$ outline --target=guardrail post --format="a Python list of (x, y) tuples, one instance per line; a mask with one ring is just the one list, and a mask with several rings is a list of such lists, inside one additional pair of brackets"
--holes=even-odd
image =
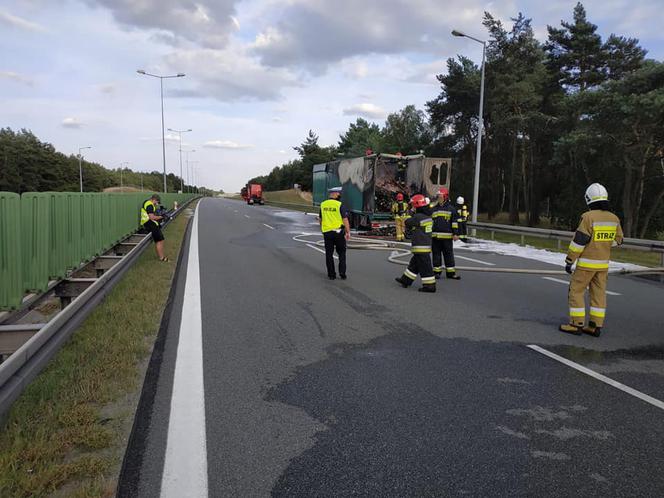
[(520, 237), (522, 247), (524, 244), (525, 246), (525, 237), (522, 233)]
[(557, 239), (557, 250), (560, 251), (561, 249), (561, 239)]
[(491, 240), (495, 240), (495, 231), (491, 230), (490, 232), (490, 236)]

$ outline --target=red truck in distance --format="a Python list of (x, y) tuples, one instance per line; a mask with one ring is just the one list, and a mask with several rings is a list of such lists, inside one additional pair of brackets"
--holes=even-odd
[(264, 200), (262, 194), (262, 185), (258, 184), (254, 184), (250, 183), (243, 187), (241, 191), (241, 195), (244, 200), (250, 205), (256, 204), (264, 205)]

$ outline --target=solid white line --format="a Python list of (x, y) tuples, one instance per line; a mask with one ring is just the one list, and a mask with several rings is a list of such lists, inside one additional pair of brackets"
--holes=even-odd
[(487, 262), (475, 259), (457, 255), (456, 254), (456, 258), (468, 261), (486, 265), (489, 266), (495, 266), (495, 264), (490, 262)]
[[(305, 244), (309, 247), (323, 254), (326, 254), (324, 250), (312, 244)], [(333, 255), (334, 260), (335, 259), (339, 259), (337, 255)]]
[(249, 218), (251, 217), (245, 214), (244, 216), (247, 218)]
[(198, 235), (199, 204), (196, 209), (193, 221), (188, 257), (186, 278), (171, 402), (166, 451), (160, 494), (162, 498), (179, 498), (183, 497), (208, 498), (208, 481), (204, 387), (203, 374), (202, 333), (199, 250)]
[[(566, 285), (569, 285), (569, 281), (564, 280), (555, 278), (553, 277), (540, 277), (543, 279), (554, 282), (559, 283)], [(609, 290), (605, 291), (607, 295), (617, 296), (621, 296), (622, 294), (616, 292), (608, 291)]]
[(664, 402), (643, 393), (623, 384), (605, 376), (567, 359), (553, 353), (536, 345), (528, 345), (527, 347), (581, 372), (605, 383), (652, 405), (660, 409), (664, 410)]
[(275, 230), (275, 228), (267, 224), (263, 223), (264, 226), (272, 230)]

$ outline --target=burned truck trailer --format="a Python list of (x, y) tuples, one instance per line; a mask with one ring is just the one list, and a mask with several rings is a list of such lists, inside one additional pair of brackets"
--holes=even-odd
[(313, 166), (313, 202), (316, 207), (327, 198), (329, 188), (341, 186), (343, 190), (341, 200), (351, 213), (350, 224), (355, 228), (370, 228), (372, 223), (389, 220), (391, 216), (391, 205), (400, 191), (408, 199), (416, 194), (422, 194), (433, 199), (441, 186), (450, 187), (451, 158), (429, 158), (422, 155), (405, 156), (385, 154), (375, 154), (368, 156), (334, 161)]

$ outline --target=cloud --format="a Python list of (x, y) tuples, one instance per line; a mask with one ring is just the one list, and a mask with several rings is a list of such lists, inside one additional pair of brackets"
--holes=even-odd
[(83, 127), (84, 125), (81, 121), (74, 117), (68, 117), (62, 120), (61, 126), (65, 128), (75, 129), (79, 129)]
[(21, 84), (32, 87), (34, 84), (34, 80), (27, 76), (23, 75), (10, 71), (0, 71), (0, 78), (8, 79)]
[(101, 84), (97, 86), (97, 90), (98, 89), (100, 93), (108, 95), (113, 95), (115, 94), (117, 90), (117, 86), (113, 83), (108, 83), (104, 84)]
[(239, 0), (203, 0), (183, 2), (179, 0), (87, 0), (87, 4), (105, 7), (111, 12), (116, 21), (124, 25), (142, 29), (154, 29), (164, 31), (176, 39), (180, 38), (208, 48), (221, 48), (227, 44), (231, 33), (239, 29), (239, 23), (235, 17), (235, 5)]
[[(267, 18), (274, 19), (258, 33), (251, 47), (264, 64), (275, 67), (302, 67), (313, 73), (319, 73), (325, 70), (329, 64), (360, 55), (377, 54), (420, 53), (433, 54), (453, 45), (450, 29), (477, 29), (486, 5), (478, 0), (447, 0), (443, 9), (439, 0), (364, 0), (359, 10), (355, 0), (283, 0), (275, 3)], [(491, 11), (499, 17), (514, 15), (517, 11), (509, 1), (499, 7), (491, 4)], [(354, 68), (356, 78), (365, 76), (371, 70), (360, 65)]]
[(24, 30), (43, 33), (48, 32), (46, 28), (38, 24), (19, 17), (13, 15), (5, 11), (0, 11), (0, 24), (4, 24), (14, 28), (18, 28)]
[[(180, 139), (178, 135), (172, 134), (167, 133), (163, 138), (166, 143), (174, 143), (179, 145)], [(151, 142), (162, 141), (162, 136), (157, 136), (159, 137), (153, 136), (155, 137), (140, 137), (139, 140), (143, 142)], [(188, 145), (183, 142), (182, 146)]]
[(272, 120), (272, 122), (278, 123), (283, 122), (283, 119), (280, 117), (273, 117)]
[(352, 106), (343, 110), (343, 114), (347, 116), (355, 116), (364, 117), (370, 119), (383, 119), (387, 116), (387, 112), (383, 109), (371, 103), (360, 103)]
[(214, 140), (203, 143), (203, 147), (208, 148), (227, 149), (236, 150), (253, 148), (253, 145), (244, 144), (240, 144), (236, 142), (228, 140)]
[(283, 88), (301, 86), (299, 78), (292, 72), (284, 68), (273, 68), (262, 66), (256, 58), (247, 54), (245, 49), (236, 43), (222, 50), (205, 49), (199, 50), (177, 50), (165, 57), (166, 65), (174, 71), (196, 76), (189, 81), (182, 82), (189, 87), (170, 90), (171, 95), (185, 97), (209, 97), (226, 102), (248, 100), (266, 101), (280, 99)]

